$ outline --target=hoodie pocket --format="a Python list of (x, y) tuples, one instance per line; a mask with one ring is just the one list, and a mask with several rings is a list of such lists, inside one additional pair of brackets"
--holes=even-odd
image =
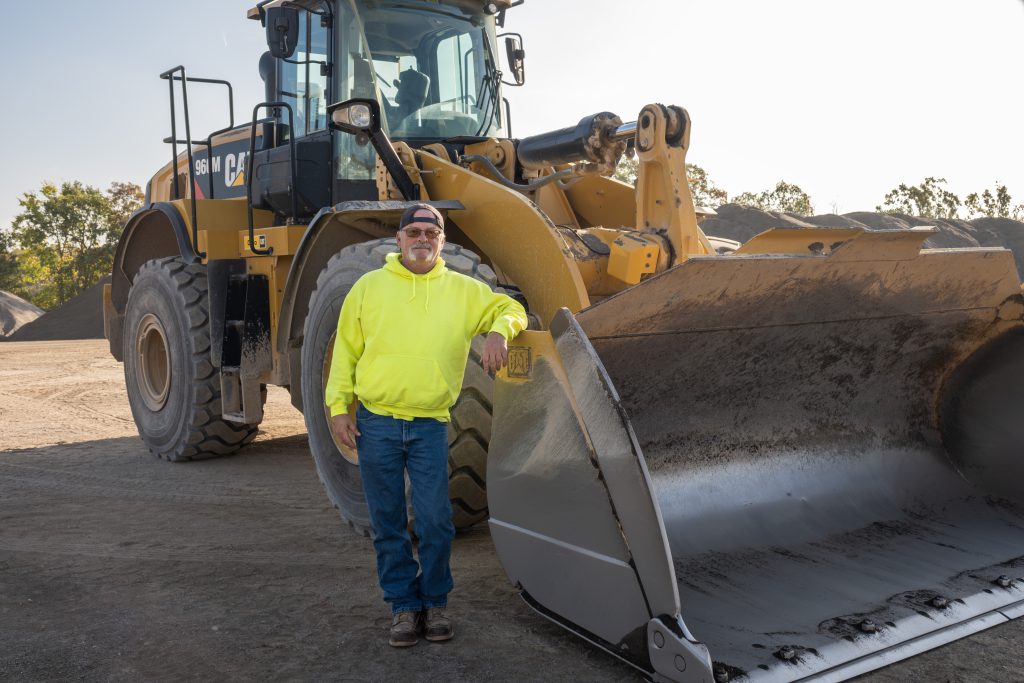
[(435, 359), (401, 355), (383, 355), (372, 358), (366, 368), (357, 368), (356, 394), (371, 403), (388, 406), (414, 408), (424, 410), (437, 410), (449, 408), (457, 397), (451, 388)]

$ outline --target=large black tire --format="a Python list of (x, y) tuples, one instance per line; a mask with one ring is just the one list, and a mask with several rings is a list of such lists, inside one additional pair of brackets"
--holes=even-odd
[(199, 460), (233, 453), (255, 438), (259, 427), (228, 422), (221, 418), (221, 397), (219, 373), (211, 362), (206, 267), (200, 264), (186, 264), (179, 256), (150, 260), (140, 268), (129, 293), (124, 322), (123, 351), (125, 379), (130, 407), (142, 440), (153, 454), (171, 461)]
[[(398, 251), (393, 238), (386, 238), (349, 246), (333, 256), (319, 276), (305, 323), (302, 353), (302, 399), (310, 446), (319, 476), (332, 503), (346, 522), (359, 533), (369, 535), (370, 523), (355, 453), (343, 453), (332, 434), (324, 401), (325, 374), (343, 299), (360, 276), (384, 265), (386, 254)], [(480, 341), (474, 340), (461, 395), (452, 409), (452, 421), (449, 425), (449, 494), (452, 500), (454, 525), (458, 528), (467, 528), (486, 517), (486, 454), (490, 433), (492, 378), (483, 371), (479, 361)], [(496, 276), (474, 253), (453, 244), (445, 244), (442, 256), (450, 270), (474, 277), (495, 288)]]
[(465, 529), (486, 518), (488, 513), (486, 493), (486, 463), (491, 431), (492, 409), (492, 399), (494, 379), (483, 370), (480, 357), (483, 346), (483, 338), (479, 337), (473, 340), (468, 360), (461, 394), (452, 409), (448, 432), (449, 442), (449, 492), (453, 513), (453, 521), (457, 529)]

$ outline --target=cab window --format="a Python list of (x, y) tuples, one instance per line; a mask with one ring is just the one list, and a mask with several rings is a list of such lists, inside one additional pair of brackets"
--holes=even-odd
[(464, 114), (472, 114), (476, 104), (478, 95), (475, 91), (477, 83), (475, 76), (476, 64), (472, 37), (466, 33), (460, 33), (443, 39), (438, 43), (436, 51), (438, 98), (440, 103), (450, 111), (455, 111)]
[(300, 13), (298, 46), (292, 57), (279, 61), (281, 71), (280, 78), (281, 99), (293, 108), (295, 123), (295, 137), (301, 137), (318, 130), (324, 130), (327, 125), (326, 108), (330, 99), (326, 65), (328, 61), (328, 28), (322, 25), (320, 16), (304, 10)]

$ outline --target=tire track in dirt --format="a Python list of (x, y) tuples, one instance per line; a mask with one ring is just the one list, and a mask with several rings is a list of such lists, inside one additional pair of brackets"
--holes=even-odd
[[(122, 366), (111, 357), (106, 340), (83, 340), (79, 341), (21, 342), (6, 342), (0, 345), (0, 378), (3, 390), (0, 400), (0, 453), (14, 449), (35, 448), (71, 441), (81, 441), (138, 435), (127, 401)], [(305, 432), (301, 414), (291, 406), (287, 390), (272, 386), (268, 392), (267, 417), (261, 426), (258, 441)]]
[(135, 427), (134, 421), (129, 417), (118, 415), (114, 415), (104, 411), (100, 410), (93, 406), (86, 403), (82, 403), (77, 406), (83, 411), (110, 420), (118, 421), (127, 425), (134, 431)]

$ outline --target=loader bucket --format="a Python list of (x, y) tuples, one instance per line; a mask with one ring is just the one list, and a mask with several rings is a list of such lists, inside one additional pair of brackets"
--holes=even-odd
[(547, 332), (525, 332), (511, 345), (509, 368), (497, 383), (488, 482), (492, 535), (500, 561), (526, 600), (542, 614), (636, 666), (655, 680), (844, 680), (1024, 614), (1024, 323), (1020, 284), (1010, 252), (998, 249), (920, 250), (920, 233), (864, 233), (826, 254), (791, 255), (763, 254), (697, 257), (576, 314), (561, 310)]

